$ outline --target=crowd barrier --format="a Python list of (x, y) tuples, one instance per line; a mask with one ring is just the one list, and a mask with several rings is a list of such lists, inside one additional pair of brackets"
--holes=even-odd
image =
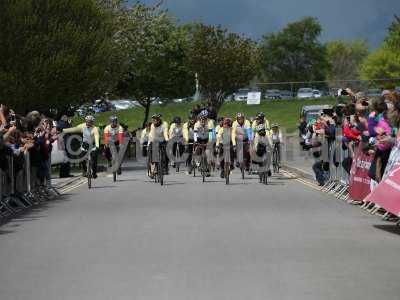
[[(352, 204), (359, 204), (361, 208), (371, 213), (371, 214), (380, 216), (384, 220), (394, 220), (400, 225), (400, 161), (393, 166), (389, 166), (386, 170), (387, 178), (379, 184), (371, 180), (368, 173), (374, 157), (364, 153), (362, 144), (352, 144), (351, 148), (347, 148), (342, 147), (342, 142), (343, 138), (341, 129), (338, 129), (335, 141), (330, 142), (325, 138), (322, 142), (322, 161), (329, 162), (329, 170), (325, 170), (326, 179), (325, 184), (321, 187), (321, 191), (333, 195), (338, 199), (345, 201)], [(344, 167), (346, 161), (352, 163), (349, 174)], [(390, 178), (390, 174), (395, 174)]]
[[(29, 152), (22, 153), (16, 154), (7, 154), (6, 156), (7, 164), (0, 171), (0, 218), (6, 218), (27, 209), (44, 201), (47, 201), (55, 198), (61, 194), (53, 187), (49, 178), (38, 178), (38, 168), (31, 164)], [(45, 164), (41, 167), (45, 167), (49, 168), (49, 164)], [(46, 173), (50, 174), (51, 169), (48, 169)]]

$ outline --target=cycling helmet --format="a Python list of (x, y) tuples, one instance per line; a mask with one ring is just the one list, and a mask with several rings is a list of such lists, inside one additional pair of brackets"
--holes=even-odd
[(182, 122), (180, 117), (178, 116), (176, 116), (175, 118), (174, 116), (173, 123), (178, 124), (180, 124)]
[(94, 122), (95, 121), (95, 117), (91, 115), (89, 115), (85, 117), (85, 121), (88, 122)]
[(110, 118), (110, 122), (118, 122), (118, 117), (116, 116), (111, 116)]
[(223, 125), (228, 127), (232, 126), (232, 120), (229, 118), (225, 118), (224, 121)]
[(217, 122), (219, 123), (224, 121), (224, 117), (218, 117)]
[(258, 114), (257, 112), (257, 117), (258, 119), (265, 118), (265, 114), (263, 112), (259, 112)]
[(236, 114), (236, 118), (239, 119), (240, 118), (244, 118), (244, 114), (239, 112), (239, 113)]
[(279, 128), (279, 124), (275, 123), (273, 123), (271, 127), (272, 128)]
[(152, 119), (161, 119), (162, 115), (159, 113), (154, 114), (152, 115)]
[(208, 116), (208, 111), (206, 110), (202, 110), (204, 111), (201, 111), (198, 117), (201, 118), (207, 118)]
[(257, 132), (267, 131), (266, 130), (265, 125), (261, 124), (256, 127)]

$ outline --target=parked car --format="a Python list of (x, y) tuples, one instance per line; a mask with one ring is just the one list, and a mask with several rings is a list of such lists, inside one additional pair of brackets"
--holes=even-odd
[(293, 93), (291, 91), (287, 90), (281, 90), (280, 93), (282, 99), (292, 99), (293, 97)]
[(305, 99), (314, 98), (313, 88), (300, 88), (297, 93), (297, 98), (301, 99)]
[(266, 90), (266, 92), (264, 98), (267, 99), (280, 99), (282, 98), (281, 95), (280, 91), (275, 89), (270, 89), (272, 90)]
[(91, 104), (84, 104), (80, 106), (76, 111), (77, 112), (79, 116), (83, 117), (88, 115), (93, 114), (95, 113), (93, 109)]
[(316, 98), (321, 98), (322, 96), (322, 95), (321, 91), (320, 91), (316, 89), (314, 90), (313, 91), (313, 97)]
[(115, 109), (116, 111), (130, 109), (137, 107), (137, 106), (134, 102), (134, 101), (127, 99), (121, 99), (119, 100), (115, 100), (111, 101), (111, 103)]
[(237, 101), (247, 101), (248, 97), (248, 94), (251, 90), (247, 88), (243, 89), (239, 89), (235, 94), (234, 92), (234, 100)]
[(367, 97), (381, 97), (382, 95), (382, 91), (379, 89), (369, 89), (367, 92)]
[(332, 109), (332, 106), (330, 105), (311, 105), (307, 106), (303, 106), (301, 112), (301, 116), (305, 117), (307, 123), (312, 120), (316, 120), (318, 116), (319, 116), (325, 111), (323, 110), (328, 110)]

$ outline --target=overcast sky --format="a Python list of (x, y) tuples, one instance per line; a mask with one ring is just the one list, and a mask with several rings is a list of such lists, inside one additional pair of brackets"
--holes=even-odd
[[(359, 38), (367, 40), (372, 48), (377, 47), (384, 38), (388, 27), (393, 20), (394, 13), (400, 15), (400, 0), (164, 0), (164, 6), (182, 22), (199, 21), (211, 24), (220, 24), (236, 32), (245, 34), (255, 39), (259, 39), (266, 33), (279, 30), (288, 23), (299, 19), (304, 16), (312, 16), (318, 18), (323, 27), (322, 41), (337, 39), (352, 39)], [(159, 3), (159, 0), (141, 0), (147, 4)]]

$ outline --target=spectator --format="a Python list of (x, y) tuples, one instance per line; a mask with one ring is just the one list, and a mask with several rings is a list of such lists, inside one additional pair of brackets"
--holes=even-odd
[[(74, 176), (70, 174), (71, 171), (70, 162), (68, 161), (61, 163), (59, 170), (59, 177), (62, 178), (72, 177)], [(69, 118), (65, 115), (63, 115), (59, 121), (57, 123), (57, 134), (61, 134), (63, 130), (71, 127), (71, 123)], [(59, 148), (62, 149), (62, 147), (66, 153), (68, 149), (64, 148), (68, 141), (68, 135), (63, 135), (61, 140), (60, 138), (58, 141)]]

